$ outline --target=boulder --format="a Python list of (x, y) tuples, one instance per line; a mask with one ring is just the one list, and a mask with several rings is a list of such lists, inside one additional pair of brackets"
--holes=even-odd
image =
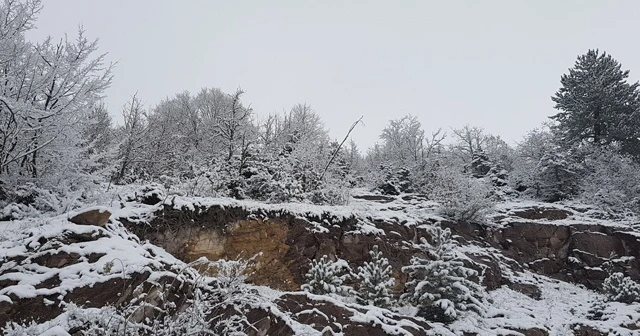
[(90, 225), (102, 227), (106, 225), (110, 218), (111, 214), (108, 210), (100, 208), (101, 209), (92, 209), (86, 210), (70, 218), (69, 221), (75, 224), (82, 225)]

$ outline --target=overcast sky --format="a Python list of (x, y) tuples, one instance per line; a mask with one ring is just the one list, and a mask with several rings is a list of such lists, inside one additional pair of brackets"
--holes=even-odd
[(29, 34), (33, 40), (74, 34), (81, 23), (90, 37), (99, 38), (101, 51), (108, 53), (109, 60), (118, 62), (113, 83), (106, 95), (111, 113), (118, 116), (122, 105), (137, 91), (149, 108), (162, 99), (186, 90), (196, 93), (203, 87), (218, 87), (229, 93), (240, 87), (246, 91), (244, 102), (251, 105), (259, 116), (286, 110), (297, 103), (308, 103), (321, 115), (333, 138), (342, 138), (351, 123), (362, 115), (366, 124), (353, 132), (353, 139), (364, 149), (379, 140), (379, 134), (389, 120), (412, 114), (418, 116), (427, 132), (466, 125), (479, 126), (513, 144), (555, 112), (550, 97), (558, 88), (560, 76), (574, 63), (576, 56), (592, 48), (606, 50), (630, 70), (633, 81), (640, 77), (640, 1), (310, 1), (150, 1), (127, 1), (45, 0), (36, 31)]

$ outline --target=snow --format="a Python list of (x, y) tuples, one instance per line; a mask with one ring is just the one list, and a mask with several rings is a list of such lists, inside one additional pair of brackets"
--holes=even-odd
[[(66, 215), (60, 215), (49, 219), (44, 222), (33, 220), (2, 223), (3, 238), (0, 242), (0, 255), (4, 261), (23, 256), (29, 257), (19, 264), (12, 262), (3, 263), (0, 270), (11, 269), (15, 271), (0, 275), (0, 280), (10, 280), (18, 282), (0, 289), (0, 301), (9, 301), (10, 297), (25, 298), (58, 294), (63, 296), (77, 288), (89, 286), (118, 277), (126, 277), (131, 274), (142, 272), (146, 269), (162, 270), (171, 265), (184, 265), (184, 263), (157, 246), (140, 243), (138, 238), (125, 230), (123, 226), (116, 221), (104, 228), (69, 223)], [(45, 266), (34, 262), (38, 258), (48, 258), (61, 253), (80, 256), (75, 263), (67, 256), (66, 264)], [(39, 283), (56, 276), (61, 283), (52, 288), (36, 288)], [(64, 243), (66, 237), (89, 235), (95, 240), (74, 242), (70, 244)], [(93, 262), (89, 262), (88, 256), (101, 256)], [(29, 224), (37, 224), (28, 228)]]
[(40, 336), (71, 336), (69, 333), (60, 326), (56, 326), (42, 333)]
[[(61, 299), (74, 289), (148, 270), (152, 272), (151, 281), (169, 272), (183, 270), (187, 265), (162, 249), (147, 242), (142, 242), (124, 228), (118, 219), (125, 218), (130, 222), (144, 224), (153, 219), (156, 212), (166, 207), (201, 211), (211, 206), (244, 208), (253, 218), (264, 219), (268, 216), (287, 214), (311, 222), (313, 230), (320, 231), (347, 219), (357, 219), (357, 229), (345, 234), (361, 234), (384, 235), (384, 231), (375, 225), (378, 219), (389, 225), (426, 227), (443, 219), (435, 214), (439, 205), (432, 202), (417, 202), (413, 199), (404, 200), (403, 195), (395, 197), (388, 204), (354, 198), (347, 206), (325, 206), (302, 203), (268, 204), (247, 200), (189, 197), (173, 195), (157, 205), (146, 205), (135, 202), (122, 201), (110, 206), (97, 206), (89, 208), (112, 212), (110, 223), (104, 228), (72, 224), (67, 220), (78, 211), (49, 217), (34, 218), (0, 223), (0, 272), (12, 269), (19, 271), (1, 274), (0, 279), (18, 282), (0, 289), (0, 302), (4, 302), (55, 294)], [(640, 320), (640, 304), (607, 303), (604, 312), (608, 319), (603, 321), (588, 320), (588, 311), (594, 301), (602, 299), (602, 295), (583, 287), (559, 281), (529, 272), (516, 272), (507, 265), (516, 261), (504, 256), (497, 249), (468, 243), (455, 249), (458, 255), (491, 255), (499, 261), (503, 275), (515, 283), (523, 283), (538, 286), (542, 296), (541, 300), (536, 300), (504, 286), (487, 293), (483, 303), (486, 308), (484, 317), (472, 312), (462, 312), (458, 320), (449, 325), (433, 323), (431, 333), (435, 335), (459, 335), (465, 332), (475, 332), (481, 335), (515, 335), (517, 329), (541, 328), (548, 331), (550, 336), (567, 335), (573, 325), (579, 324), (624, 335), (633, 335), (630, 331), (620, 326)], [(636, 235), (623, 223), (589, 217), (589, 212), (576, 211), (577, 206), (569, 204), (554, 204), (526, 201), (500, 203), (493, 211), (492, 216), (505, 216), (501, 223), (518, 222), (530, 222), (553, 225), (589, 224), (615, 227)], [(390, 335), (408, 335), (401, 326), (411, 326), (411, 320), (392, 318), (392, 311), (372, 306), (361, 306), (348, 299), (307, 294), (310, 299), (328, 301), (345, 308), (353, 313), (352, 321), (378, 324)], [(257, 304), (285, 321), (298, 335), (321, 335), (320, 331), (299, 322), (272, 304), (285, 293), (266, 287), (255, 287), (260, 299)], [(514, 213), (535, 207), (571, 211), (569, 218), (558, 220), (518, 218)], [(75, 263), (45, 266), (32, 262), (35, 258), (60, 254), (76, 254), (80, 257)], [(62, 317), (39, 326), (43, 335), (67, 335)], [(93, 240), (61, 244), (60, 240), (71, 235), (91, 235)], [(41, 283), (56, 275), (61, 283), (51, 288), (36, 288)], [(410, 306), (392, 308), (398, 313), (415, 316), (415, 308)], [(27, 256), (27, 262), (16, 263), (13, 258)], [(92, 263), (87, 260), (90, 255), (100, 255)], [(58, 304), (53, 300), (45, 299), (45, 305)], [(320, 311), (311, 309), (298, 314), (315, 313)], [(338, 260), (338, 265), (347, 266), (346, 260)], [(633, 257), (621, 257), (619, 261), (629, 261)]]

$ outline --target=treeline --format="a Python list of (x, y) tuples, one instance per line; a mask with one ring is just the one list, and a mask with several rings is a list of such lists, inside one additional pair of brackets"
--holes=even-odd
[[(96, 41), (88, 41), (80, 31), (77, 38), (31, 43), (24, 34), (32, 28), (41, 5), (37, 0), (5, 1), (0, 7), (0, 138), (0, 193), (4, 218), (13, 218), (16, 205), (32, 206), (39, 193), (51, 198), (71, 196), (81, 201), (96, 186), (138, 183), (159, 183), (173, 192), (201, 196), (225, 196), (273, 202), (297, 201), (324, 204), (346, 204), (352, 187), (365, 187), (384, 194), (419, 193), (442, 204), (442, 214), (460, 220), (477, 220), (496, 201), (508, 198), (527, 197), (551, 202), (569, 199), (583, 200), (620, 215), (639, 211), (640, 105), (638, 83), (628, 83), (628, 72), (608, 54), (593, 50), (579, 56), (574, 67), (561, 77), (561, 87), (552, 98), (558, 111), (546, 124), (532, 131), (515, 147), (477, 127), (472, 126), (426, 135), (417, 117), (410, 115), (393, 119), (381, 133), (379, 143), (362, 153), (352, 141), (343, 142), (330, 138), (319, 114), (306, 104), (295, 105), (286, 113), (259, 117), (243, 99), (243, 90), (227, 93), (215, 88), (206, 88), (196, 93), (183, 92), (152, 105), (146, 105), (135, 95), (122, 109), (123, 125), (114, 125), (107, 107), (102, 103), (105, 89), (111, 84), (112, 68), (98, 52)], [(46, 210), (57, 209), (52, 200), (36, 206)]]

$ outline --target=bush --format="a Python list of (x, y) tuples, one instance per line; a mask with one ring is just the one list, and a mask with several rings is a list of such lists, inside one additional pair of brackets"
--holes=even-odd
[(579, 197), (585, 202), (596, 205), (607, 211), (614, 213), (619, 213), (640, 212), (640, 166), (629, 157), (618, 154), (612, 149), (605, 150), (595, 149), (586, 157), (583, 164), (585, 173), (581, 183), (582, 191)]
[(315, 294), (321, 295), (332, 294), (347, 294), (352, 290), (343, 284), (345, 280), (349, 277), (349, 274), (343, 274), (346, 267), (348, 271), (348, 266), (344, 263), (331, 261), (325, 254), (320, 260), (313, 260), (310, 264), (310, 268), (306, 275), (306, 283), (301, 286), (302, 290)]
[(387, 258), (384, 258), (379, 250), (377, 245), (374, 245), (372, 249), (369, 253), (371, 257), (371, 262), (365, 262), (363, 266), (358, 268), (358, 272), (357, 277), (359, 281), (358, 300), (359, 304), (369, 304), (381, 307), (388, 307), (391, 301), (391, 295), (388, 290), (394, 285), (395, 280), (391, 275), (392, 270)]
[(418, 315), (432, 321), (443, 322), (451, 322), (458, 318), (461, 311), (474, 311), (480, 314), (484, 313), (484, 307), (481, 301), (484, 295), (482, 287), (469, 279), (469, 277), (478, 275), (476, 271), (464, 266), (463, 261), (458, 258), (454, 249), (455, 245), (451, 237), (450, 229), (442, 229), (437, 226), (430, 229), (434, 243), (430, 245), (423, 237), (420, 247), (427, 258), (415, 256), (411, 259), (411, 264), (402, 268), (402, 271), (408, 274), (408, 280), (406, 284), (407, 292), (401, 296), (401, 299), (410, 302), (418, 307)]
[(603, 291), (609, 301), (616, 301), (626, 303), (640, 302), (640, 284), (628, 277), (625, 277), (620, 271), (612, 274), (603, 281)]
[(382, 165), (379, 168), (380, 174), (377, 179), (376, 186), (374, 190), (379, 192), (384, 195), (398, 195), (401, 193), (410, 193), (415, 191), (411, 170), (405, 167), (397, 168), (392, 166)]
[(440, 203), (439, 213), (444, 216), (454, 220), (462, 222), (479, 221), (483, 220), (487, 212), (492, 208), (493, 204), (490, 198), (490, 189), (483, 179), (473, 179), (468, 177), (461, 173), (452, 170), (448, 172), (439, 171), (437, 177), (428, 193), (430, 198)]

